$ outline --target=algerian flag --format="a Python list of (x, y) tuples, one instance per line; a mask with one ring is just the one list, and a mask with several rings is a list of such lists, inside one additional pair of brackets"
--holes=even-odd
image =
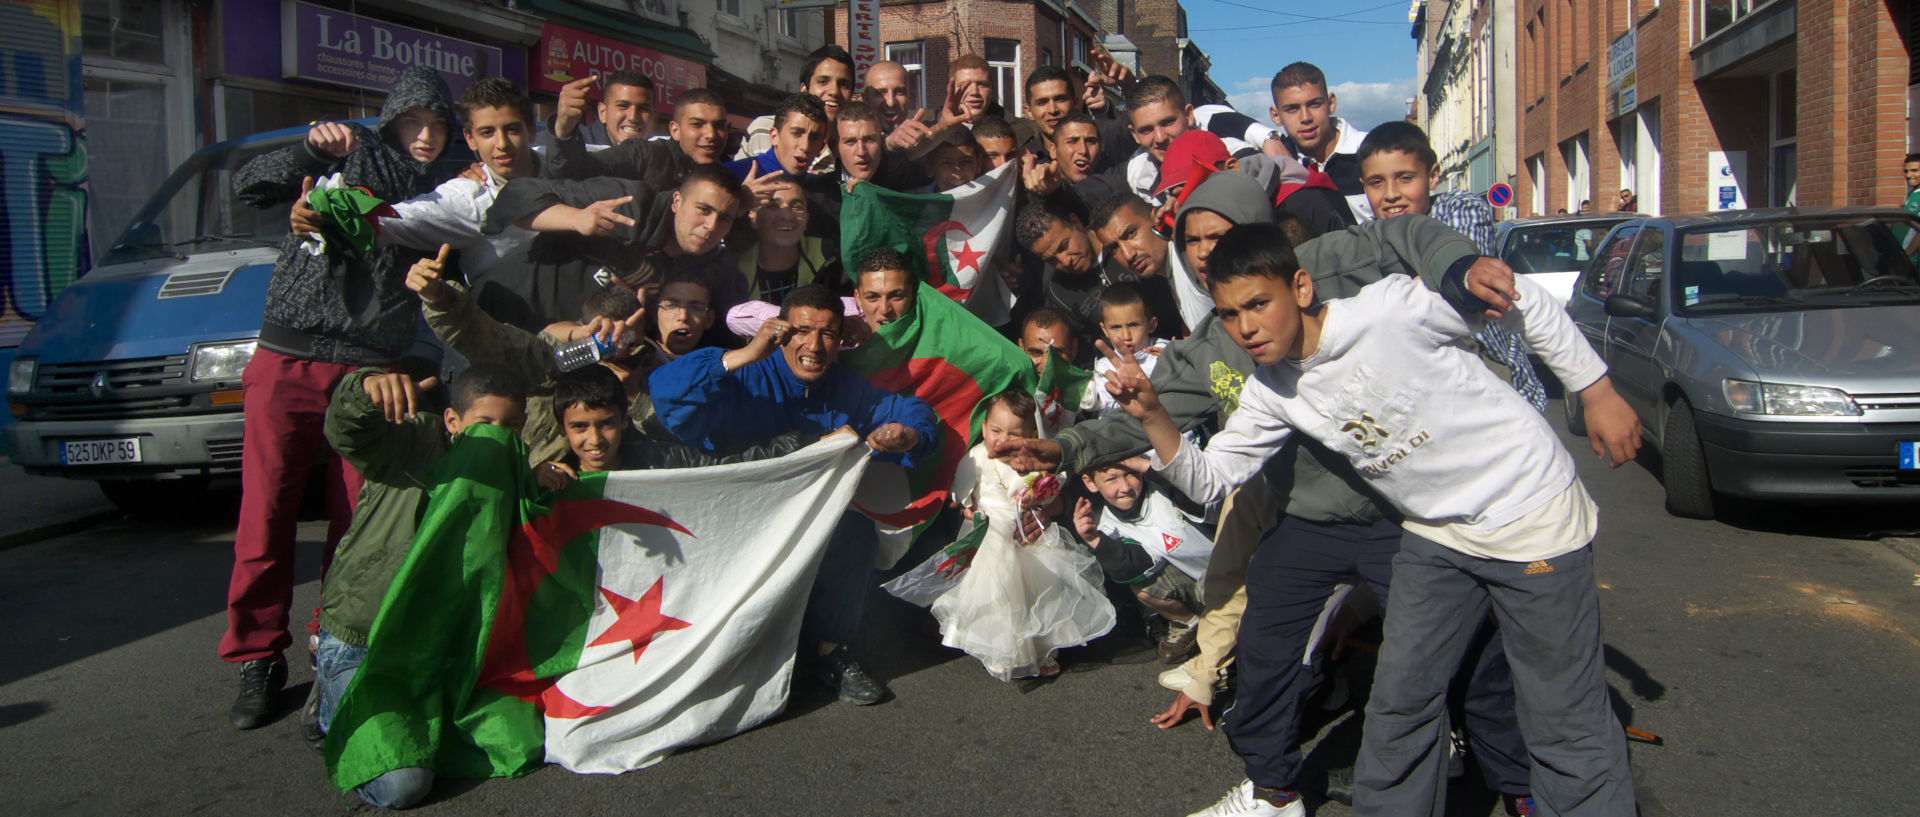
[(1007, 254), (1015, 220), (1014, 197), (1019, 181), (1017, 163), (1009, 163), (945, 193), (915, 194), (895, 192), (873, 184), (859, 184), (845, 194), (842, 210), (841, 245), (851, 274), (864, 252), (876, 246), (889, 246), (904, 253), (915, 266), (915, 274), (992, 326), (1006, 323), (1012, 294), (994, 268), (994, 263)]
[(1075, 366), (1056, 348), (1048, 347), (1048, 364), (1039, 376), (1035, 389), (1036, 407), (1039, 414), (1038, 429), (1043, 437), (1050, 439), (1063, 429), (1072, 425), (1073, 416), (1079, 410), (1093, 376), (1092, 372)]
[[(834, 436), (780, 459), (704, 468), (590, 474), (557, 496), (543, 496), (528, 474), (524, 445), (504, 428), (476, 425), (431, 469), (431, 498), (412, 547), (372, 629), (368, 654), (337, 712), (326, 747), (330, 775), (344, 791), (391, 770), (421, 765), (449, 777), (517, 776), (552, 761), (576, 772), (613, 773), (650, 766), (678, 748), (725, 738), (770, 719), (784, 708), (801, 618), (820, 553), (870, 458), (853, 436)], [(739, 514), (738, 496), (756, 496), (755, 514)]]
[(385, 201), (375, 196), (366, 187), (346, 185), (340, 173), (318, 179), (307, 197), (307, 204), (326, 217), (327, 226), (322, 233), (311, 235), (301, 243), (310, 254), (321, 255), (327, 251), (329, 237), (338, 241), (355, 255), (363, 256), (372, 251), (377, 241), (379, 219), (397, 216), (396, 211)]

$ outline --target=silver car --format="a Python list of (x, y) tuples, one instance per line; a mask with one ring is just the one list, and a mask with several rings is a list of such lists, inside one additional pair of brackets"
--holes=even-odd
[[(1798, 500), (1915, 503), (1920, 497), (1920, 279), (1920, 222), (1900, 210), (1789, 208), (1634, 220), (1615, 226), (1583, 273), (1567, 307), (1575, 322), (1608, 364), (1616, 389), (1640, 415), (1660, 456), (1669, 510), (1680, 516), (1712, 517), (1717, 496)], [(1585, 433), (1577, 399), (1567, 400), (1568, 429)]]
[(1496, 223), (1493, 241), (1498, 256), (1517, 272), (1525, 275), (1548, 290), (1563, 304), (1568, 302), (1577, 278), (1595, 256), (1603, 239), (1612, 227), (1626, 220), (1646, 217), (1635, 213), (1585, 214), (1547, 216)]

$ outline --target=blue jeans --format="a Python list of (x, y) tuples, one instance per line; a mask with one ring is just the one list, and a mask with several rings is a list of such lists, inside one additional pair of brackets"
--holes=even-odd
[[(366, 656), (367, 649), (346, 644), (322, 629), (319, 633), (317, 661), (318, 675), (315, 682), (321, 686), (318, 716), (322, 731), (329, 731), (341, 699)], [(405, 809), (418, 804), (431, 790), (434, 780), (434, 772), (428, 768), (410, 767), (390, 771), (356, 788), (355, 793), (366, 803), (380, 808)]]

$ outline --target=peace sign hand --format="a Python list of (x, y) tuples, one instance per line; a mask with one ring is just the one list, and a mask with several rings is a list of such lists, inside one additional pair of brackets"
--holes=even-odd
[(1104, 339), (1096, 341), (1096, 347), (1115, 369), (1106, 379), (1105, 388), (1128, 413), (1137, 419), (1144, 420), (1156, 413), (1164, 411), (1152, 382), (1139, 363), (1130, 355), (1119, 355)]

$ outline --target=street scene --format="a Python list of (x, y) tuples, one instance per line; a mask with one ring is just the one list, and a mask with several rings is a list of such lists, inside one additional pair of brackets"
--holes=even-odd
[(1420, 0), (1336, 8), (1276, 0), (5, 0), (0, 308), (0, 495), (0, 743), (11, 765), (0, 808), (28, 815), (421, 813), (1144, 814), (1198, 817), (1474, 817), (1902, 813), (1913, 785), (1920, 636), (1920, 118), (1920, 19), (1899, 2)]

